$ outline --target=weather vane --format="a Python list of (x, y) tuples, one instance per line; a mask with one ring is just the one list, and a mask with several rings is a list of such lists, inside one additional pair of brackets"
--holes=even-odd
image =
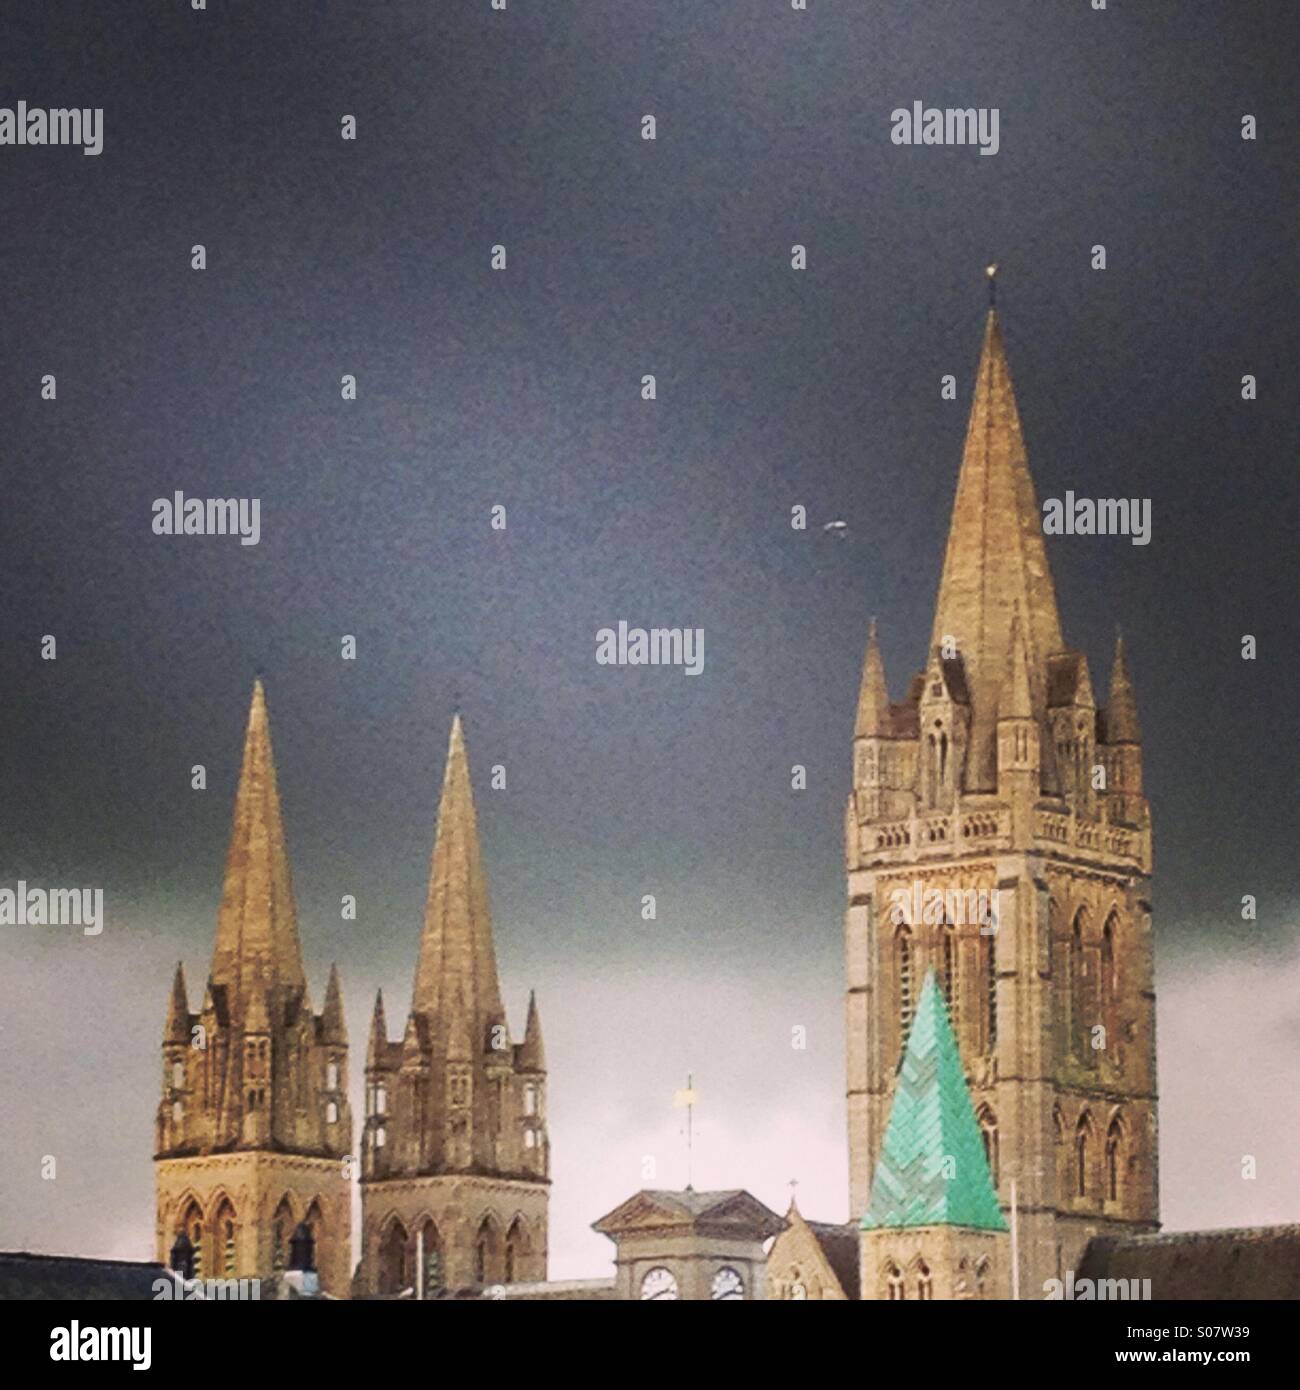
[(693, 1111), (697, 1096), (693, 1086), (693, 1075), (688, 1073), (686, 1089), (677, 1091), (674, 1095), (674, 1108), (686, 1108), (687, 1168), (687, 1190), (691, 1189), (693, 1180)]

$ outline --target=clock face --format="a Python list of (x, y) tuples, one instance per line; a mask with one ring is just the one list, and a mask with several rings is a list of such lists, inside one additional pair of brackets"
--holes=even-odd
[(801, 1282), (797, 1282), (790, 1286), (790, 1299), (797, 1301), (803, 1301), (807, 1299), (807, 1290)]
[(715, 1276), (712, 1283), (711, 1297), (715, 1300), (742, 1300), (744, 1296), (744, 1286), (742, 1278), (734, 1268), (724, 1267)]
[(675, 1300), (679, 1298), (677, 1281), (668, 1269), (661, 1267), (652, 1268), (644, 1277), (641, 1286), (641, 1300)]

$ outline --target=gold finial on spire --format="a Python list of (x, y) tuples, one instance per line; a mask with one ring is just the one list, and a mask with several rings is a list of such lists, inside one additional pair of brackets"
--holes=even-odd
[(999, 266), (995, 263), (990, 263), (986, 268), (986, 274), (989, 284), (989, 302), (990, 308), (996, 308), (996, 278)]

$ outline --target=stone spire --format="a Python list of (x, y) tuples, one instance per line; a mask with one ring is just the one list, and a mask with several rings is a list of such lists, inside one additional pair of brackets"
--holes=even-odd
[(336, 964), (332, 964), (322, 1013), (322, 1036), (325, 1041), (333, 1043), (346, 1042), (346, 1028), (341, 999), (341, 988)]
[(490, 1026), (504, 1020), (475, 808), (462, 723), (458, 713), (453, 720), (441, 797), (424, 922), (411, 1010), (427, 1015), (435, 1030), (447, 1028), (456, 1013), (456, 1030), (471, 1029), (476, 1052), (488, 1046)]
[(868, 643), (860, 689), (855, 726), (855, 737), (890, 736), (892, 732), (890, 705), (882, 659), (878, 642), (876, 621), (873, 616), (870, 625)]
[(888, 1123), (874, 1177), (869, 1206), (859, 1225), (864, 1229), (949, 1225), (979, 1230), (1002, 1231), (1008, 1229), (998, 1201), (956, 1043), (936, 975), (931, 968), (924, 981), (917, 1012), (908, 1035)]
[(178, 962), (169, 1001), (165, 1030), (165, 1040), (169, 1042), (179, 1042), (188, 1043), (190, 1039), (190, 1026), (186, 986), (182, 964)]
[(1126, 660), (1122, 635), (1117, 632), (1105, 724), (1107, 743), (1141, 743), (1135, 696)]
[(255, 683), (249, 714), (211, 970), (212, 984), (225, 987), (233, 1014), (241, 1012), (254, 978), (260, 975), (267, 989), (278, 995), (280, 988), (303, 989), (305, 982), (270, 736), (268, 713), (261, 680)]
[(530, 992), (524, 1040), (517, 1051), (516, 1066), (519, 1071), (545, 1071), (545, 1057), (539, 1013), (534, 992)]
[(370, 1031), (367, 1055), (367, 1068), (384, 1062), (387, 1045), (387, 1034), (382, 992), (381, 988), (377, 993)]
[(956, 640), (972, 702), (972, 730), (966, 782), (972, 790), (992, 787), (997, 690), (1006, 667), (1011, 626), (1018, 607), (1024, 627), (1036, 710), (1043, 708), (1046, 659), (1064, 648), (1057, 605), (1041, 529), (1041, 518), (1028, 466), (1019, 417), (996, 310), (989, 309), (932, 630), (931, 651), (948, 636)]

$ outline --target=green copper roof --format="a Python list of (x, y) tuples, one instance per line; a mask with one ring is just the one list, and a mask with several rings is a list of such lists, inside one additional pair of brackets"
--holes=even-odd
[(959, 1053), (937, 978), (932, 969), (925, 978), (915, 1019), (908, 1035), (886, 1133), (874, 1176), (869, 1207), (860, 1224), (865, 1229), (949, 1225), (1000, 1231), (1008, 1229), (997, 1199)]

